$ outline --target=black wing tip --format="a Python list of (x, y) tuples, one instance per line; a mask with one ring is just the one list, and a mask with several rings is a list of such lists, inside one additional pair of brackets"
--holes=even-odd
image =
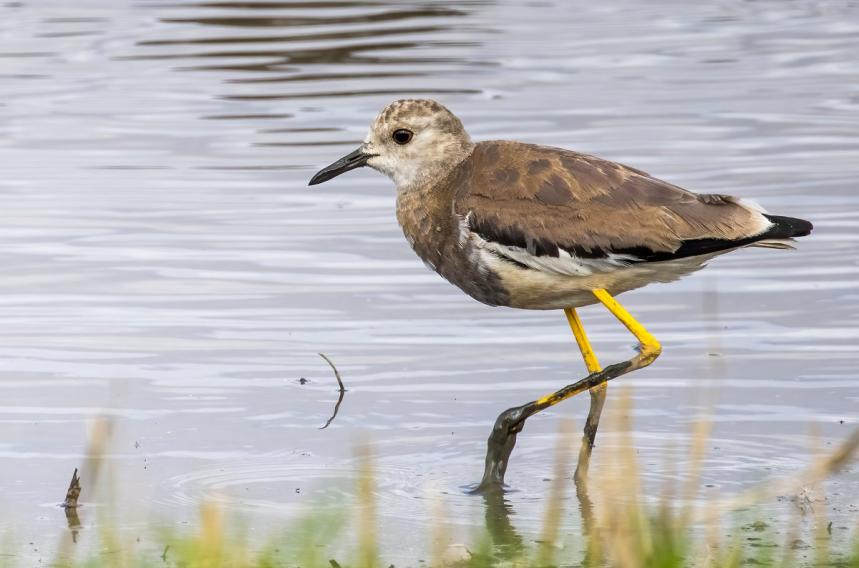
[(759, 241), (770, 239), (790, 239), (809, 235), (813, 229), (813, 224), (807, 220), (790, 217), (764, 214), (773, 225), (764, 233), (754, 236), (735, 240), (710, 238), (694, 239), (683, 241), (680, 247), (672, 253), (647, 251), (646, 249), (629, 251), (634, 255), (645, 261), (656, 261), (671, 260), (720, 252), (753, 244)]
[(813, 224), (806, 220), (798, 218), (765, 214), (765, 217), (774, 224), (765, 234), (766, 238), (790, 238), (807, 236), (813, 231)]

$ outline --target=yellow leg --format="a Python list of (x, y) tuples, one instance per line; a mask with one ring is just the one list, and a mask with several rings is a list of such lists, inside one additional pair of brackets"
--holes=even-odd
[(640, 352), (630, 360), (610, 365), (602, 370), (591, 347), (577, 313), (572, 309), (564, 310), (590, 373), (587, 377), (536, 400), (502, 412), (497, 419), (489, 438), (483, 479), (476, 490), (483, 491), (502, 485), (509, 457), (515, 444), (517, 434), (521, 431), (528, 417), (586, 390), (591, 392), (591, 407), (585, 429), (584, 442), (576, 475), (577, 481), (587, 470), (587, 464), (605, 397), (606, 384), (609, 380), (651, 364), (661, 354), (661, 347), (658, 341), (638, 322), (604, 289), (594, 289), (593, 294), (640, 342)]
[[(592, 449), (594, 445), (599, 422), (606, 398), (607, 392), (607, 383), (603, 383), (590, 389), (590, 404), (578, 457), (575, 473), (575, 478), (581, 501), (585, 485)], [(601, 371), (601, 367), (587, 337), (580, 319), (575, 309), (567, 308), (564, 311), (589, 373), (594, 373)], [(587, 509), (583, 505), (583, 510)]]
[(579, 317), (575, 309), (571, 308), (563, 309), (588, 370), (591, 373), (600, 371), (601, 367), (587, 337)]
[[(640, 344), (640, 351), (638, 355), (628, 362), (630, 366), (627, 372), (647, 366), (655, 360), (661, 352), (661, 345), (649, 332), (604, 289), (596, 289), (592, 291), (595, 296), (638, 340)], [(565, 313), (588, 369), (591, 374), (599, 372), (601, 368), (588, 340), (583, 327), (577, 313), (574, 309), (564, 309)], [(587, 389), (572, 389), (566, 386), (565, 388), (540, 398), (535, 403), (541, 410), (558, 403)], [(593, 391), (606, 388), (605, 381), (587, 390)]]
[[(565, 308), (564, 312), (566, 316), (589, 373), (594, 373), (600, 371), (601, 367), (587, 337), (583, 326), (577, 312), (574, 308)], [(538, 399), (537, 404), (540, 405), (548, 403), (555, 397), (556, 393), (553, 393)], [(594, 389), (604, 389), (605, 385), (600, 385)], [(555, 404), (561, 400), (556, 400), (551, 404)]]
[(652, 335), (604, 289), (596, 289), (592, 292), (602, 304), (636, 337), (641, 345), (640, 357), (641, 361), (637, 368), (643, 367), (649, 365), (658, 357), (662, 350), (660, 344), (653, 335)]

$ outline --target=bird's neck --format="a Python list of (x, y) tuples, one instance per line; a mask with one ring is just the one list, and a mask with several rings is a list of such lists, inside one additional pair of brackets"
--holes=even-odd
[(398, 187), (397, 196), (397, 218), (406, 237), (417, 254), (427, 263), (446, 277), (444, 267), (449, 262), (452, 251), (459, 243), (459, 221), (453, 211), (453, 203), (457, 189), (466, 181), (469, 173), (464, 165), (470, 163), (463, 160), (467, 155), (451, 164), (436, 177), (429, 178), (424, 182), (405, 187)]
[(438, 158), (428, 161), (423, 161), (420, 166), (412, 169), (402, 166), (393, 178), (396, 185), (398, 196), (416, 192), (420, 193), (428, 190), (437, 185), (443, 180), (449, 176), (451, 172), (471, 154), (475, 145), (469, 142), (461, 145), (444, 147)]

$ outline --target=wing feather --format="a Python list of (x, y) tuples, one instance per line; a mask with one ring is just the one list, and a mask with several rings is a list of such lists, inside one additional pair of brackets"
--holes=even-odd
[(644, 261), (665, 260), (678, 256), (691, 256), (750, 244), (763, 238), (773, 224), (765, 214), (733, 197), (715, 194), (696, 194), (650, 176), (642, 171), (595, 157), (561, 149), (504, 141), (477, 143), (467, 168), (457, 173), (454, 211), (462, 218), (467, 218), (469, 229), (488, 242), (516, 250), (522, 250), (533, 256), (563, 257), (565, 252), (578, 260), (617, 259)]

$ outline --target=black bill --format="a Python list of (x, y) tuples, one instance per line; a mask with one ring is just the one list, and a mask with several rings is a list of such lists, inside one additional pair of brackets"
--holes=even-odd
[(313, 176), (309, 182), (310, 186), (325, 182), (343, 173), (366, 165), (367, 161), (375, 155), (373, 154), (364, 153), (363, 146), (359, 148), (326, 167), (322, 169)]

